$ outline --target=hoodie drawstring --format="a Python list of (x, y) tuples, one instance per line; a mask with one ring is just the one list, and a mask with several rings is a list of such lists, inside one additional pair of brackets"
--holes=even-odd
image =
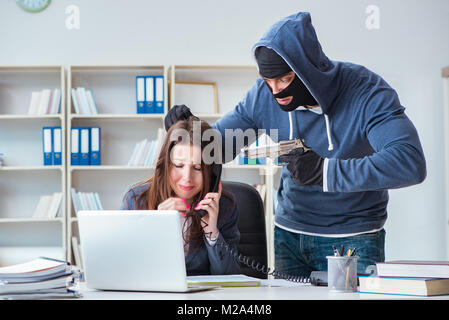
[(289, 118), (290, 129), (289, 136), (289, 140), (292, 140), (293, 138), (293, 129), (292, 116), (292, 112), (288, 112)]
[[(332, 141), (330, 129), (329, 119), (327, 114), (324, 114), (324, 117), (326, 126), (326, 130), (328, 142), (328, 150), (331, 151), (332, 151), (334, 147)], [(293, 138), (293, 129), (292, 112), (288, 112), (289, 116), (290, 131), (289, 132), (289, 140), (292, 140)]]
[(333, 145), (331, 137), (329, 121), (328, 116), (329, 115), (325, 114), (324, 115), (326, 126), (327, 135), (328, 141), (328, 149), (329, 151), (333, 150)]

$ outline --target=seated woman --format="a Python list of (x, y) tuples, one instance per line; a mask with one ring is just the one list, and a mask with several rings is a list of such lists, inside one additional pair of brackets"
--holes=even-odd
[[(202, 153), (206, 143), (200, 139), (201, 145), (195, 145), (193, 127), (196, 120), (196, 128), (201, 127), (201, 138), (205, 131), (212, 128), (207, 123), (192, 117), (187, 120), (177, 121), (167, 132), (166, 137), (161, 147), (154, 174), (151, 178), (134, 186), (125, 194), (121, 210), (179, 210), (183, 234), (187, 275), (212, 274), (240, 274), (240, 267), (225, 245), (235, 250), (240, 240), (240, 234), (238, 228), (238, 212), (232, 195), (224, 190), (220, 181), (218, 192), (209, 192), (211, 176), (211, 165), (203, 162)], [(171, 139), (176, 130), (185, 130), (188, 134), (189, 139)], [(207, 213), (201, 218), (194, 210), (204, 209)]]

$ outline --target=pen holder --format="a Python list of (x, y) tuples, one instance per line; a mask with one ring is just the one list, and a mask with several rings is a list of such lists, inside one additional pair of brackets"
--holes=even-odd
[(329, 291), (334, 292), (357, 292), (357, 262), (358, 256), (327, 256), (328, 264), (328, 287)]

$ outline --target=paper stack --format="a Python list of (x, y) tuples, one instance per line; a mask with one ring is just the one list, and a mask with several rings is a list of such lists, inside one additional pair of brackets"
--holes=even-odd
[(35, 299), (50, 298), (73, 297), (81, 296), (75, 288), (75, 284), (81, 277), (79, 270), (67, 262), (44, 257), (40, 257), (25, 263), (8, 266), (0, 268), (0, 298), (7, 299)]

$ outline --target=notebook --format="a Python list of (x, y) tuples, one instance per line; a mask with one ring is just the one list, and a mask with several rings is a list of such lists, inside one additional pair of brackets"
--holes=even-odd
[(78, 220), (81, 250), (86, 284), (89, 288), (105, 290), (142, 291), (175, 292), (185, 292), (211, 289), (211, 286), (188, 286), (186, 278), (186, 272), (184, 252), (179, 212), (172, 210), (141, 210), (137, 211), (127, 210), (112, 210), (90, 211), (78, 211)]
[(189, 284), (193, 284), (205, 286), (209, 286), (232, 287), (255, 287), (260, 286), (260, 279), (241, 274), (237, 274), (233, 275), (211, 275), (189, 276), (187, 277), (187, 281)]

